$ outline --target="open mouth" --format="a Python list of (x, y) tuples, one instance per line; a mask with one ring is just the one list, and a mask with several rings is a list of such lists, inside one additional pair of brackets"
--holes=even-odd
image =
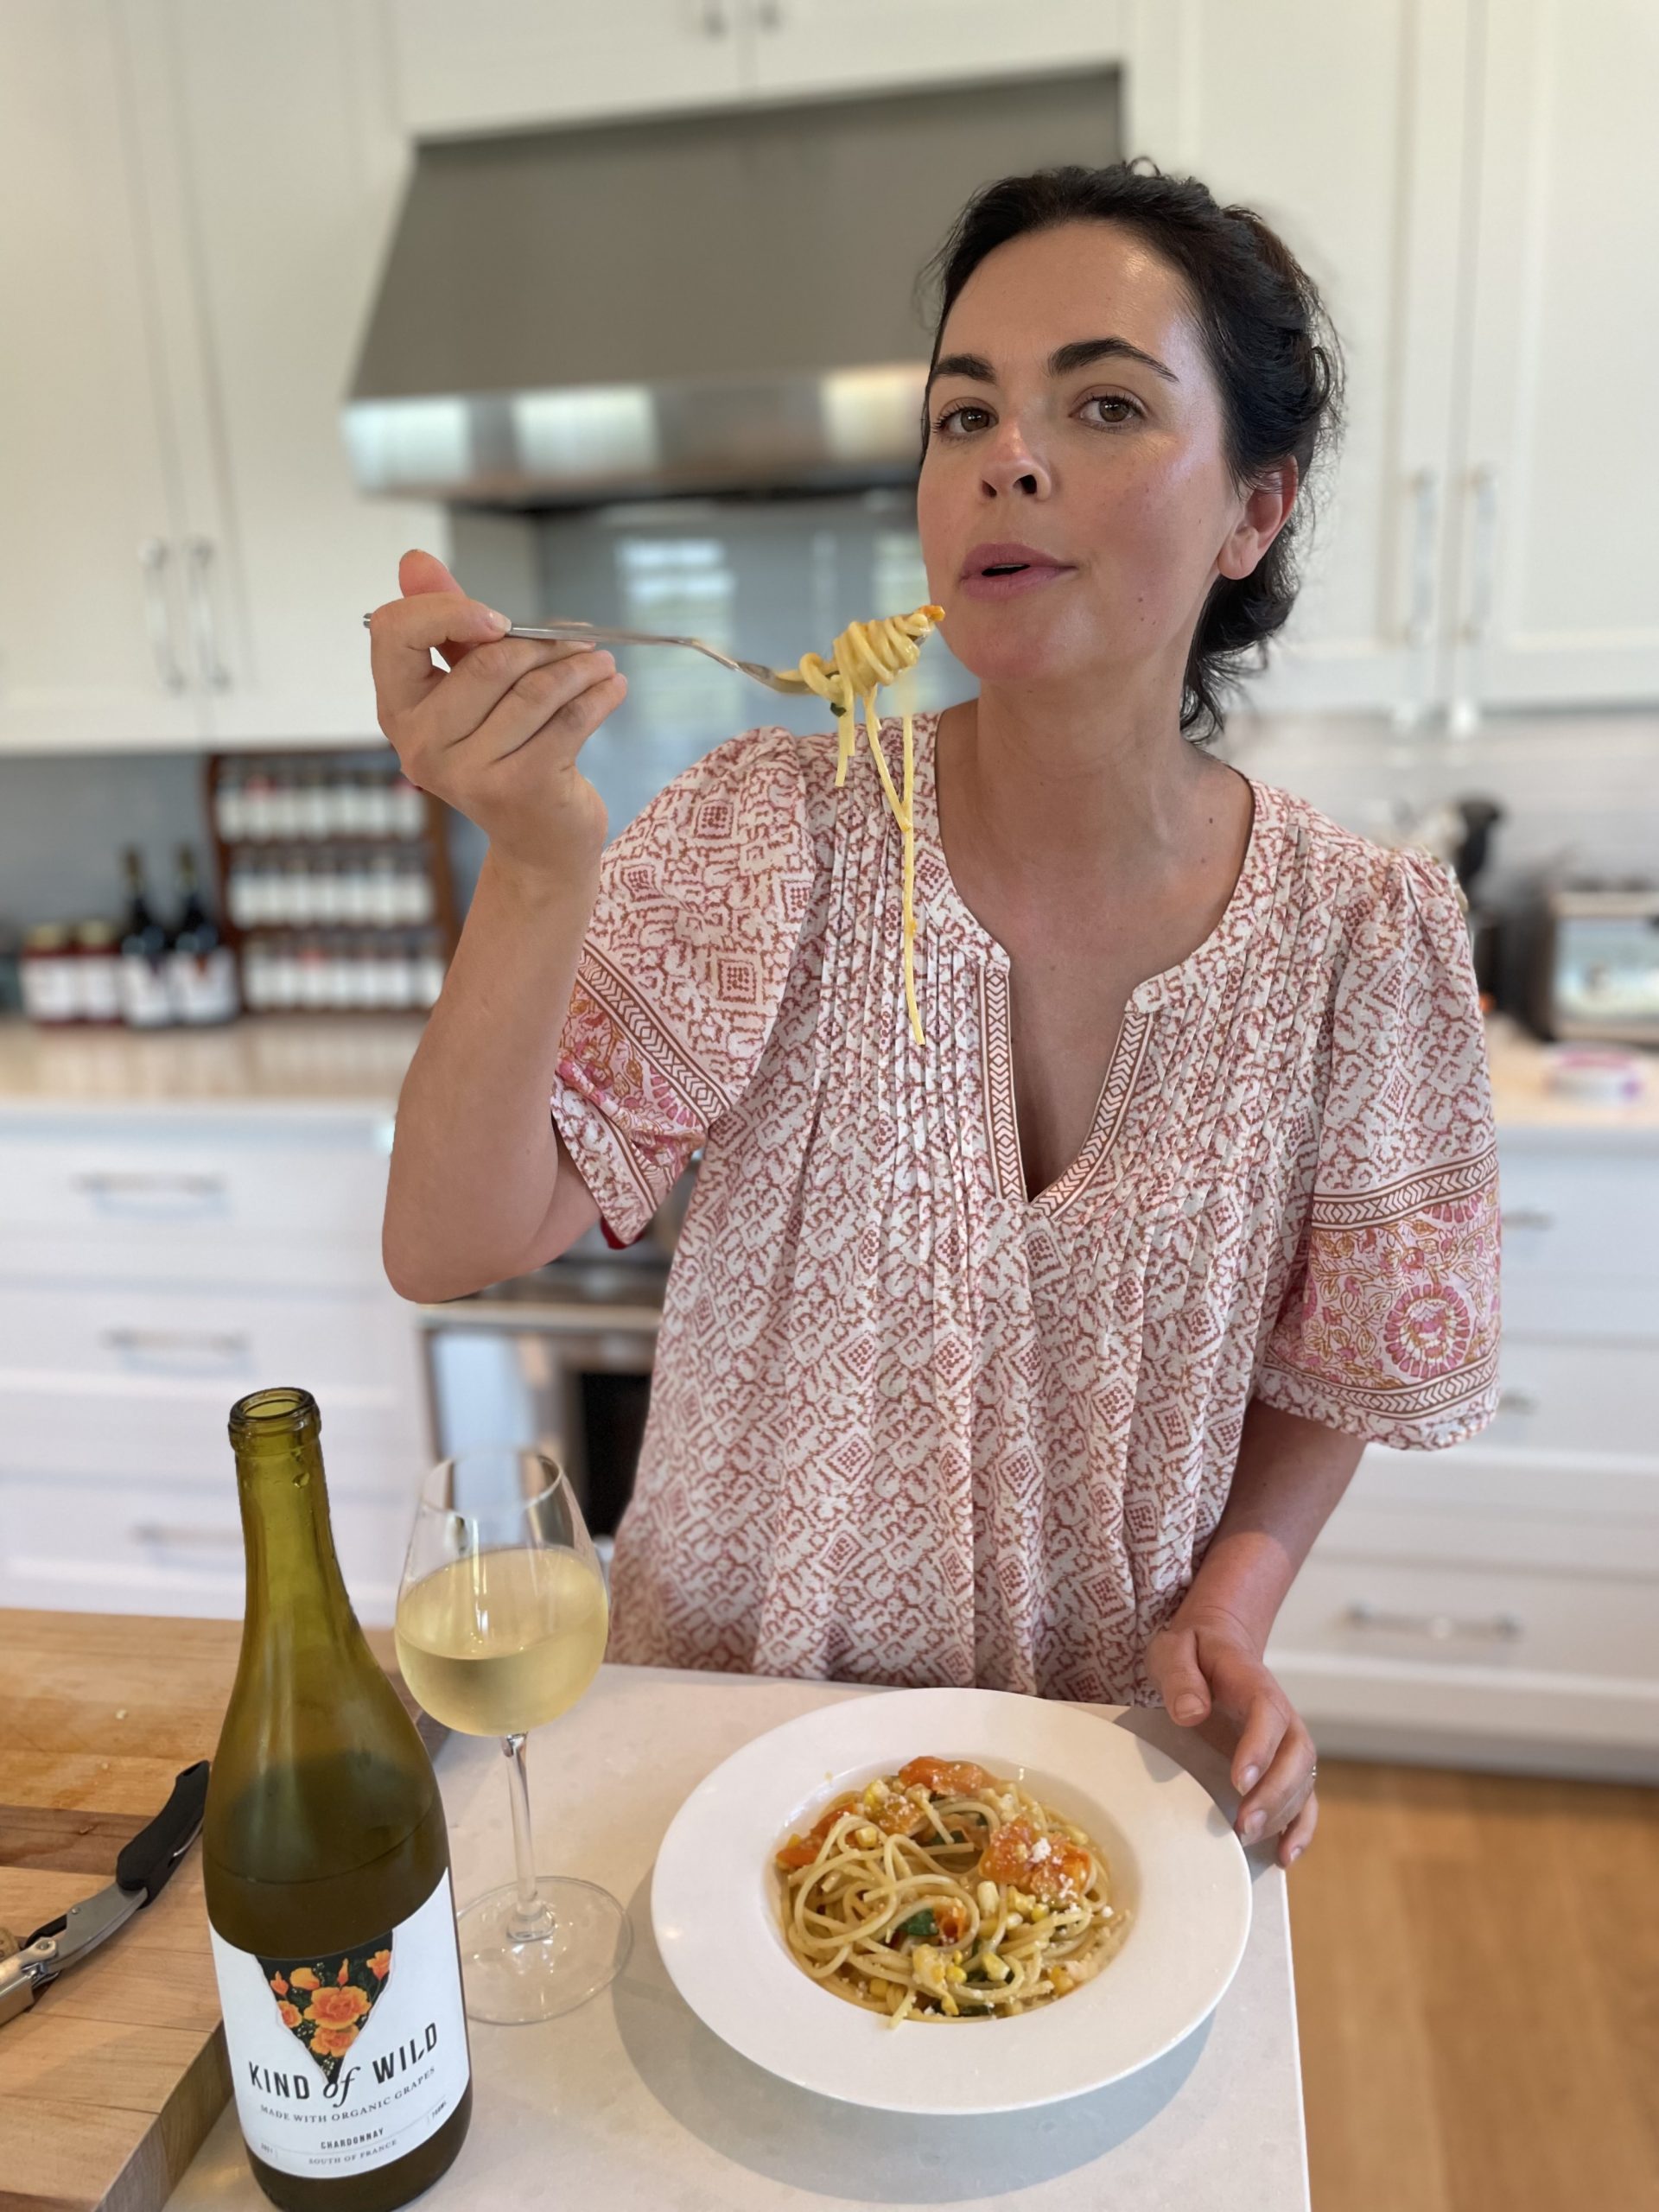
[(1074, 573), (1072, 566), (1033, 547), (1015, 543), (989, 543), (975, 548), (965, 562), (961, 581), (963, 592), (969, 597), (996, 598), (1030, 590)]

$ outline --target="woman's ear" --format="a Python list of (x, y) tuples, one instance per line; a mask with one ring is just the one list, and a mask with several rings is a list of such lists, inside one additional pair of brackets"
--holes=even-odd
[(1248, 495), (1239, 518), (1218, 556), (1217, 567), (1221, 576), (1239, 580), (1253, 573), (1290, 515), (1297, 493), (1300, 474), (1296, 461), (1288, 456), (1268, 471)]

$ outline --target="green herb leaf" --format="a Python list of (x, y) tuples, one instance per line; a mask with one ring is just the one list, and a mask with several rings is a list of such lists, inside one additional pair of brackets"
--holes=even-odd
[(909, 1937), (922, 1941), (934, 1941), (938, 1936), (938, 1928), (931, 1908), (922, 1910), (900, 1924), (894, 1931), (897, 1937)]

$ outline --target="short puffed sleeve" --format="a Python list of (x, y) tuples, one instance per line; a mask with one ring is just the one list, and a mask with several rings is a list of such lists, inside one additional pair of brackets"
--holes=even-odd
[(787, 731), (754, 729), (716, 748), (669, 785), (608, 846), (601, 861), (601, 887), (563, 1029), (551, 1108), (554, 1121), (614, 1239), (626, 1243), (640, 1234), (696, 1148), (742, 1096), (761, 1058), (779, 1008), (809, 900), (812, 861), (799, 743)]
[(1443, 1448), (1484, 1427), (1496, 1408), (1498, 1335), (1498, 1177), (1485, 1044), (1465, 925), (1453, 881), (1428, 855), (1403, 851), (1385, 856), (1376, 892), (1354, 916), (1335, 993), (1317, 1172), (1291, 1281), (1256, 1380), (1257, 1395), (1274, 1407), (1398, 1448)]

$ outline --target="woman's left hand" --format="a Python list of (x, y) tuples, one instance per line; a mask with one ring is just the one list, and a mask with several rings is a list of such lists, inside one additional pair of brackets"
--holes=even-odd
[(1319, 1818), (1313, 1784), (1316, 1751), (1307, 1729), (1262, 1656), (1259, 1643), (1237, 1620), (1227, 1613), (1182, 1608), (1150, 1641), (1146, 1664), (1168, 1712), (1179, 1726), (1195, 1727), (1230, 1758), (1230, 1777), (1242, 1798), (1235, 1827), (1247, 1845), (1278, 1834), (1277, 1863), (1287, 1867), (1311, 1842)]

